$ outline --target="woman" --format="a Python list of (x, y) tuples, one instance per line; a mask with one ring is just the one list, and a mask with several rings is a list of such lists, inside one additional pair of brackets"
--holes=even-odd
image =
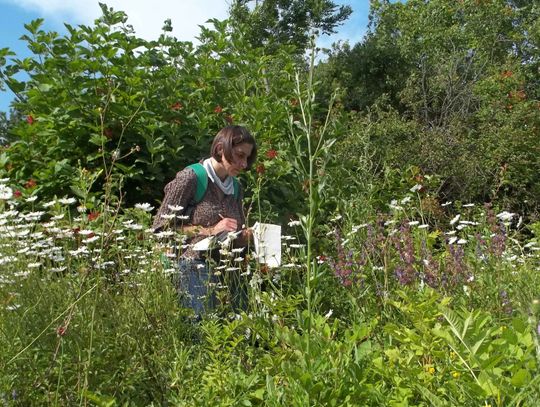
[[(206, 310), (216, 307), (216, 296), (210, 286), (220, 281), (212, 273), (209, 260), (219, 261), (219, 251), (205, 252), (193, 250), (192, 245), (209, 236), (230, 232), (240, 232), (234, 242), (235, 247), (246, 248), (252, 232), (244, 226), (245, 221), (242, 202), (242, 190), (234, 191), (238, 185), (233, 178), (243, 171), (250, 168), (256, 159), (257, 149), (255, 140), (246, 128), (239, 126), (227, 126), (218, 132), (213, 141), (211, 149), (211, 157), (201, 162), (208, 177), (206, 192), (200, 201), (194, 200), (199, 180), (194, 170), (188, 167), (177, 173), (175, 179), (168, 183), (164, 190), (165, 196), (153, 224), (153, 230), (158, 231), (168, 228), (180, 228), (188, 237), (188, 247), (180, 254), (179, 265), (180, 273), (178, 286), (185, 305), (193, 309), (197, 317)], [(233, 306), (240, 306), (242, 294), (233, 285), (238, 282), (238, 275), (235, 279), (228, 278), (229, 291), (232, 296)]]

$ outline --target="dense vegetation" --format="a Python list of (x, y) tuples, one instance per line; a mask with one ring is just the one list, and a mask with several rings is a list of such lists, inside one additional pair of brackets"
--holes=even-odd
[[(540, 5), (537, 0), (412, 0), (402, 3), (371, 1), (370, 32), (359, 44), (337, 44), (316, 64), (313, 32), (330, 32), (351, 13), (329, 1), (261, 1), (252, 7), (242, 0), (231, 3), (231, 18), (201, 29), (198, 46), (172, 38), (169, 20), (157, 41), (138, 39), (123, 13), (102, 6), (103, 14), (92, 26), (67, 26), (67, 35), (42, 31), (40, 19), (28, 24), (26, 40), (35, 57), (20, 60), (7, 49), (0, 50), (0, 86), (16, 93), (12, 114), (0, 116), (0, 399), (8, 405), (440, 405), (534, 406), (540, 397), (540, 221), (540, 93)], [(244, 253), (225, 250), (216, 271), (225, 277), (237, 270), (249, 291), (250, 307), (237, 315), (230, 310), (226, 286), (219, 289), (220, 309), (200, 323), (193, 323), (189, 311), (179, 306), (171, 279), (176, 270), (161, 255), (184, 238), (174, 230), (155, 234), (148, 229), (166, 182), (181, 168), (205, 155), (213, 135), (228, 122), (246, 125), (257, 138), (261, 152), (255, 170), (243, 176), (249, 220), (283, 224), (283, 267), (269, 270)]]

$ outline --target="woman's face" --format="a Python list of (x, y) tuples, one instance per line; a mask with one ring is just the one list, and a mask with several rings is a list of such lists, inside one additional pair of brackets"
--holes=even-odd
[(233, 176), (237, 176), (241, 172), (246, 169), (248, 165), (247, 162), (251, 154), (253, 149), (253, 145), (246, 143), (241, 144), (237, 145), (232, 148), (232, 158), (230, 163), (222, 152), (222, 164), (226, 171), (228, 175)]

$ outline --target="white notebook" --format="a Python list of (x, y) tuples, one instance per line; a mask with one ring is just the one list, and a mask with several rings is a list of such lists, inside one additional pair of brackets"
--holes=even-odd
[(253, 227), (253, 231), (255, 251), (258, 258), (259, 263), (265, 264), (269, 267), (277, 267), (281, 265), (281, 226), (279, 225), (262, 223), (257, 222)]

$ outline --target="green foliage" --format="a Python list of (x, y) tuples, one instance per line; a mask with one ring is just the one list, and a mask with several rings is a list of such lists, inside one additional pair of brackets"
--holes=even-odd
[(296, 54), (301, 55), (310, 47), (310, 37), (315, 30), (322, 34), (331, 34), (336, 32), (335, 28), (344, 22), (352, 12), (351, 6), (339, 5), (330, 0), (296, 0), (292, 1), (274, 0), (255, 1), (255, 5), (251, 6), (252, 0), (234, 0), (230, 7), (230, 17), (234, 23), (240, 25), (251, 45), (255, 47), (264, 47), (267, 54), (272, 54), (284, 46), (294, 46)]
[[(391, 323), (386, 325), (385, 330), (392, 338), (392, 345), (385, 349), (384, 354), (375, 364), (380, 376), (392, 380), (392, 398), (397, 402), (405, 397), (409, 403), (423, 399), (434, 405), (463, 405), (484, 402), (494, 405), (505, 405), (523, 397), (537, 368), (537, 362), (534, 356), (533, 334), (527, 321), (522, 317), (516, 317), (507, 322), (511, 326), (495, 324), (490, 314), (485, 312), (464, 310), (455, 313), (449, 306), (449, 299), (444, 299), (437, 305), (440, 300), (434, 292), (429, 291), (414, 296), (414, 306), (409, 295), (401, 292), (401, 301), (393, 302), (403, 320), (401, 324)], [(408, 375), (400, 374), (407, 369)]]
[[(13, 61), (2, 69), (2, 82), (15, 92), (18, 100), (14, 106), (27, 117), (10, 128), (11, 143), (3, 173), (18, 180), (35, 179), (41, 194), (48, 196), (65, 194), (74, 182), (75, 167), (80, 166), (94, 173), (104, 166), (112, 169), (105, 174), (125, 180), (123, 188), (128, 202), (152, 200), (161, 195), (163, 186), (178, 170), (208, 154), (210, 141), (220, 128), (231, 122), (246, 124), (259, 140), (262, 149), (280, 139), (287, 120), (286, 103), (292, 84), (290, 77), (291, 66), (285, 53), (280, 53), (278, 58), (266, 57), (251, 49), (238, 33), (230, 29), (226, 22), (213, 21), (214, 29), (203, 28), (199, 37), (200, 44), (196, 49), (191, 43), (178, 41), (164, 32), (157, 41), (149, 42), (138, 38), (126, 22), (125, 14), (102, 6), (103, 15), (93, 26), (67, 27), (69, 34), (64, 37), (42, 31), (39, 20), (27, 25), (30, 34), (23, 36), (36, 57)], [(17, 80), (15, 74), (25, 72), (30, 76), (27, 81)], [(102, 177), (95, 186), (104, 185)]]
[[(527, 1), (441, 1), (373, 2), (371, 31), (364, 44), (339, 49), (319, 68), (297, 64), (289, 46), (254, 50), (242, 26), (218, 21), (201, 30), (198, 47), (170, 38), (171, 22), (166, 20), (161, 38), (151, 43), (135, 37), (124, 14), (102, 5), (103, 15), (93, 26), (68, 27), (67, 37), (41, 31), (39, 19), (28, 24), (26, 40), (35, 58), (12, 60), (8, 50), (0, 50), (1, 84), (17, 92), (16, 113), (2, 121), (9, 143), (0, 152), (0, 397), (7, 405), (326, 405), (453, 406), (457, 405), (534, 406), (539, 398), (540, 324), (539, 223), (527, 221), (538, 200), (536, 130), (538, 126), (537, 53), (538, 28), (537, 9)], [(125, 203), (159, 198), (163, 184), (179, 169), (206, 154), (213, 134), (228, 122), (245, 124), (258, 139), (260, 155), (255, 170), (245, 175), (249, 220), (283, 222), (283, 266), (271, 269), (259, 264), (247, 251), (240, 260), (228, 258), (219, 272), (238, 271), (249, 290), (249, 306), (237, 315), (226, 303), (215, 313), (195, 322), (180, 305), (171, 280), (175, 262), (160, 260), (185, 241), (181, 232), (150, 233), (151, 205)], [(302, 20), (305, 3), (263, 2), (248, 18), (285, 9), (292, 12), (271, 21)], [(508, 206), (476, 205), (468, 199), (492, 199), (531, 211), (518, 213), (501, 211)], [(341, 15), (327, 2), (322, 2), (317, 24)], [(246, 2), (236, 2), (237, 12), (246, 12)], [(18, 80), (17, 72), (29, 73), (28, 81)], [(78, 197), (57, 199), (68, 192)], [(329, 20), (328, 30), (340, 21)], [(461, 198), (447, 203), (445, 196)]]
[[(369, 128), (382, 128), (391, 133), (395, 121), (385, 122), (387, 115), (373, 114), (382, 111), (396, 112), (405, 129), (399, 130), (389, 150), (398, 153), (389, 155), (383, 163), (390, 168), (418, 167), (428, 174), (435, 174), (445, 180), (439, 195), (453, 199), (483, 201), (494, 200), (518, 210), (534, 213), (539, 197), (537, 189), (539, 168), (537, 144), (538, 132), (538, 49), (535, 45), (538, 39), (538, 5), (534, 2), (515, 3), (502, 0), (477, 1), (473, 0), (455, 1), (439, 0), (430, 2), (420, 1), (396, 2), (372, 1), (370, 31), (364, 40), (352, 47), (347, 44), (334, 47), (327, 61), (319, 66), (318, 75), (326, 85), (326, 98), (335, 86), (341, 87), (340, 100), (347, 109), (361, 110), (369, 120), (366, 124)], [(387, 141), (373, 138), (373, 150), (382, 156), (388, 153)]]

